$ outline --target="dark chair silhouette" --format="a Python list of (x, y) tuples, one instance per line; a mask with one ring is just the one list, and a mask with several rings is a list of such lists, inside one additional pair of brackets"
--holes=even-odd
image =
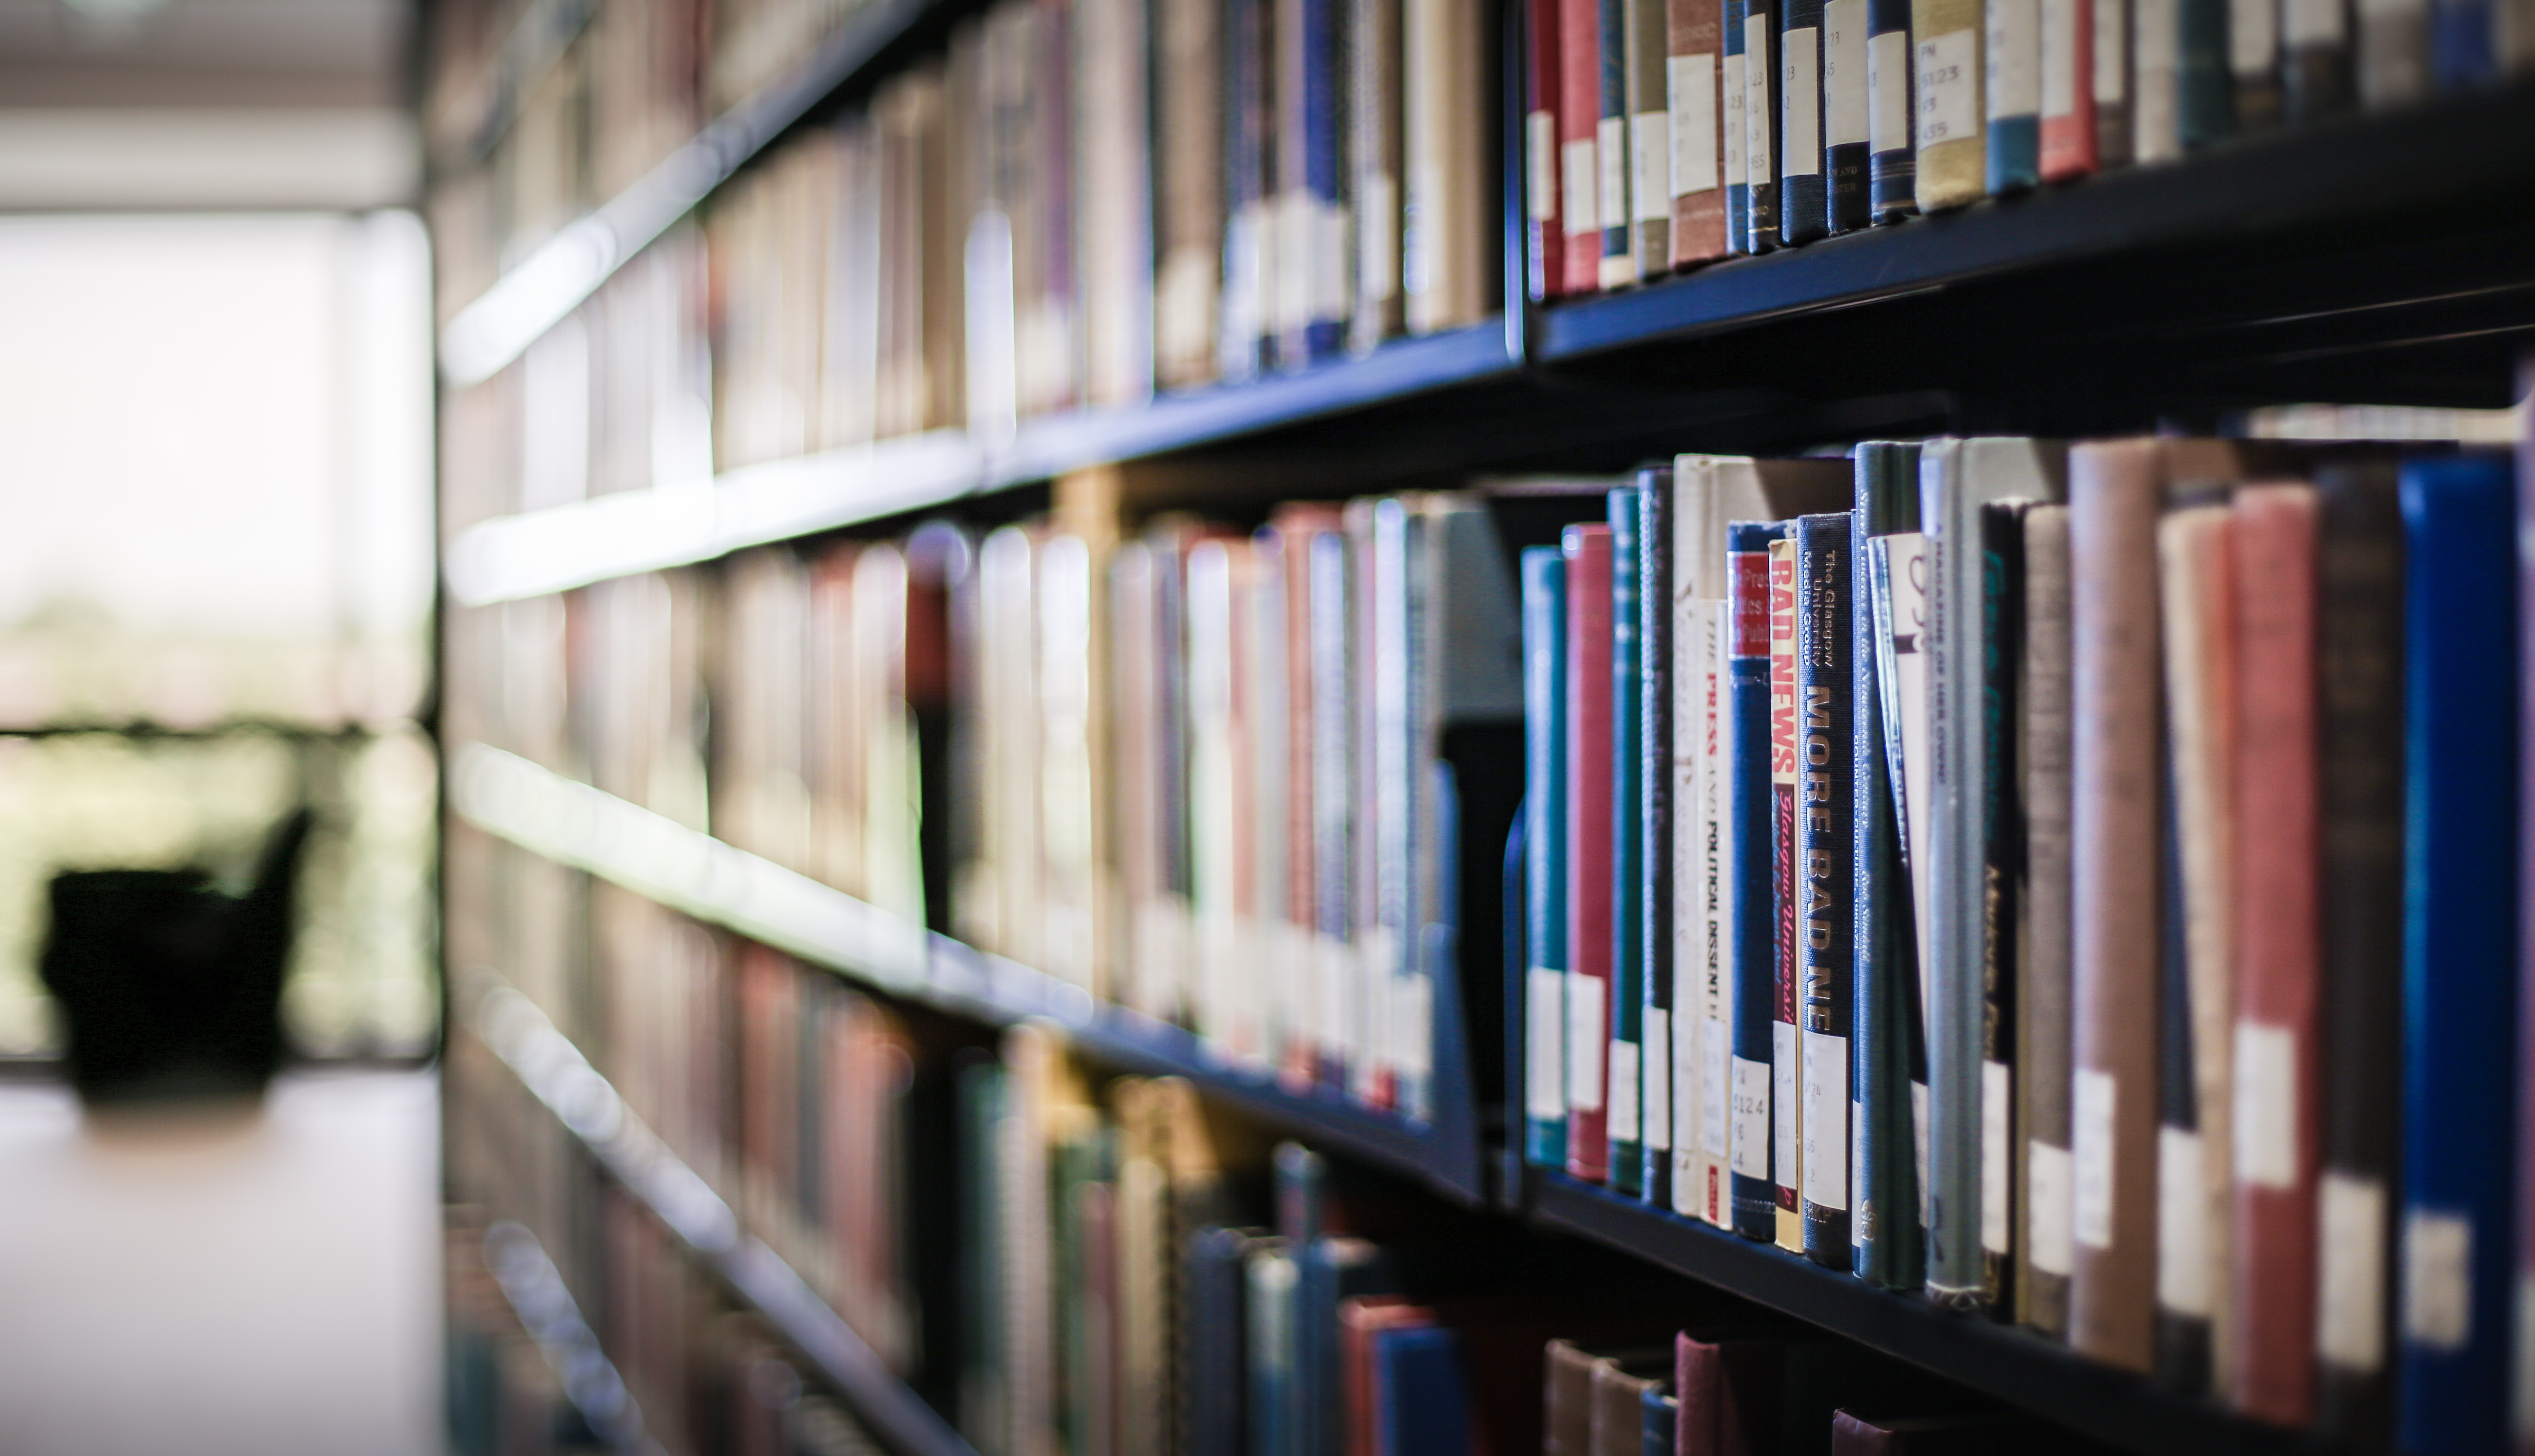
[(40, 965), (41, 979), (64, 1014), (71, 1082), (90, 1105), (259, 1096), (277, 1068), (281, 1050), (278, 998), (292, 933), (295, 872), (312, 817), (302, 808), (279, 825), (264, 852), (254, 884), (242, 899), (221, 894), (202, 870), (105, 870), (61, 872), (50, 882), (51, 927)]

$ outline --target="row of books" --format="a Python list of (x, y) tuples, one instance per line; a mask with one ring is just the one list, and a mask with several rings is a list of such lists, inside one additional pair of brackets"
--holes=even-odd
[(1498, 306), (1486, 20), (1475, 0), (1373, 0), (1337, 9), (1321, 0), (1007, 0), (954, 32), (947, 52), (889, 78), (866, 106), (793, 140), (718, 198), (711, 214), (724, 467), (962, 422), (989, 438), (1020, 417), (1072, 408), (1131, 406), (1154, 392), (1291, 367), (1482, 318)]
[(1609, 493), (1606, 513), (1524, 554), (1528, 780), (1523, 831), (1525, 1156), (1886, 1286), (2032, 1329), (2268, 1421), (2424, 1450), (2497, 1445), (2506, 1417), (2515, 1068), (2516, 486), (2507, 455), (2180, 439), (1949, 439), (1858, 445), (1844, 461), (1684, 457)]
[(2535, 20), (2510, 1), (2433, 6), (2426, 0), (2272, 4), (2264, 0), (1531, 0), (1526, 142), (1529, 286), (1535, 299), (1631, 285), (1727, 256), (1755, 254), (2130, 165), (2165, 162), (2243, 135), (2489, 85), (2535, 62)]

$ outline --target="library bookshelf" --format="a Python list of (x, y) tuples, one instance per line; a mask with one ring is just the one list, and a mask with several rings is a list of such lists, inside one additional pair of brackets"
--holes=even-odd
[[(1297, 493), (1328, 494), (1475, 473), (1604, 472), (1672, 450), (1745, 451), (1919, 431), (2094, 432), (2212, 424), (2234, 411), (2319, 398), (2484, 410), (2507, 404), (2513, 363), (2535, 324), (2535, 82), (2234, 141), (2204, 153), (1581, 298), (1536, 301), (1522, 271), (1521, 6), (1497, 9), (1503, 283), (1496, 316), (1247, 380), (1159, 393), (1144, 403), (1026, 415), (992, 433), (945, 425), (544, 507), (452, 516), (445, 578), (454, 608), (478, 612), (763, 547), (969, 509), (1009, 519), (1053, 480), (1113, 466), (1168, 468), (1176, 481), (1284, 472)], [(842, 977), (890, 1000), (983, 1026), (1053, 1025), (1076, 1054), (1110, 1071), (1186, 1079), (1208, 1100), (1303, 1143), (1552, 1234), (1582, 1238), (1714, 1287), (2122, 1449), (2144, 1453), (2336, 1449), (2171, 1392), (2011, 1328), (1951, 1314), (1509, 1156), (1501, 1088), (1520, 1086), (1520, 1018), (1508, 1017), (1509, 1068), (1484, 1067), (1472, 1030), (1499, 1013), (1439, 984), (1429, 1118), (1376, 1110), (1229, 1054), (1181, 1026), (1095, 999), (1078, 983), (963, 943), (520, 755), (453, 732), (448, 742), (448, 808), (475, 832)], [(450, 317), (439, 342), (445, 388), (460, 395), (510, 369), (649, 248), (804, 129), (874, 94), (974, 9), (958, 0), (872, 0), (782, 72), (509, 268)], [(639, 1119), (553, 1021), (520, 992), (454, 965), (453, 1036), (479, 1040), (596, 1163), (743, 1306), (756, 1311), (886, 1446), (906, 1456), (962, 1456), (971, 1446)], [(504, 86), (468, 134), (482, 157), (588, 11), (551, 4), (502, 57)], [(1172, 503), (1206, 505), (1204, 485), (1179, 487)]]

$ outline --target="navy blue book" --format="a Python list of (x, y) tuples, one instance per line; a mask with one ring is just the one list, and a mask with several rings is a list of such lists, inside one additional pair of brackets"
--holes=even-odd
[(1868, 0), (1870, 155), (1870, 206), (1874, 222), (1886, 223), (1916, 215), (1915, 148), (1911, 130), (1913, 71), (1910, 39), (1911, 0)]
[(1374, 1409), (1375, 1456), (1466, 1456), (1473, 1450), (1469, 1397), (1458, 1334), (1447, 1326), (1380, 1330), (1370, 1338)]
[(2505, 457), (2459, 456), (2406, 462), (2399, 483), (2409, 564), (2405, 582), (2406, 764), (2404, 1057), (2398, 1445), (2410, 1451), (2500, 1450), (2507, 1440), (2514, 1221), (2517, 827), (2516, 600), (2513, 470)]
[(1597, 71), (1599, 111), (1595, 153), (1598, 167), (1597, 196), (1601, 245), (1599, 284), (1606, 289), (1634, 284), (1638, 276), (1631, 224), (1629, 146), (1629, 116), (1626, 92), (1626, 43), (1629, 31), (1625, 0), (1595, 0), (1599, 15)]
[(1761, 251), (1753, 244), (1751, 224), (1752, 194), (1749, 184), (1749, 131), (1747, 117), (1748, 61), (1746, 39), (1747, 0), (1721, 0), (1722, 64), (1725, 78), (1722, 100), (1724, 110), (1728, 247), (1731, 253), (1746, 254)]
[(1614, 1191), (1638, 1196), (1644, 1192), (1641, 1137), (1642, 1019), (1644, 984), (1639, 781), (1638, 580), (1646, 488), (1634, 484), (1608, 493), (1612, 550), (1612, 702), (1611, 706), (1613, 939), (1612, 1029), (1607, 1067), (1608, 1182)]
[(1796, 521), (1796, 729), (1798, 746), (1799, 925), (1799, 1041), (1804, 1155), (1799, 1185), (1803, 1249), (1809, 1259), (1835, 1269), (1851, 1268), (1849, 1118), (1853, 951), (1852, 694), (1852, 515), (1840, 512), (1805, 515)]
[(1672, 554), (1672, 469), (1667, 466), (1640, 471), (1638, 598), (1639, 814), (1638, 893), (1643, 997), (1640, 1021), (1642, 1195), (1658, 1208), (1672, 1208), (1673, 1139), (1673, 791)]
[(1780, 190), (1778, 212), (1782, 241), (1792, 244), (1820, 238), (1828, 232), (1828, 200), (1824, 167), (1822, 91), (1824, 9), (1823, 0), (1782, 0), (1780, 27)]
[(1280, 1345), (1254, 1339), (1253, 1363), (1272, 1366), (1279, 1407), (1271, 1416), (1282, 1444), (1266, 1448), (1282, 1456), (1315, 1456), (1323, 1407), (1331, 1403), (1336, 1390), (1322, 1387), (1323, 1347), (1335, 1348), (1334, 1316), (1327, 1329), (1311, 1313), (1315, 1299), (1313, 1255), (1321, 1240), (1328, 1190), (1328, 1166), (1316, 1152), (1293, 1142), (1278, 1143), (1271, 1158), (1275, 1229), (1290, 1266), (1290, 1288), (1284, 1292)]
[(1213, 1227), (1201, 1229), (1191, 1236), (1185, 1256), (1188, 1313), (1182, 1349), (1187, 1380), (1186, 1406), (1190, 1450), (1242, 1451), (1248, 1424), (1248, 1254), (1266, 1235), (1259, 1230)]
[(1727, 804), (1733, 882), (1729, 898), (1729, 938), (1732, 945), (1729, 1188), (1733, 1229), (1748, 1238), (1774, 1241), (1777, 1210), (1771, 1104), (1775, 1009), (1774, 864), (1771, 849), (1773, 794), (1770, 777), (1768, 544), (1785, 537), (1785, 523), (1730, 522), (1727, 529), (1729, 586)]
[(1524, 931), (1521, 946), (1524, 975), (1514, 990), (1523, 1001), (1521, 1031), (1525, 1161), (1537, 1166), (1563, 1170), (1567, 1160), (1567, 1114), (1564, 1059), (1567, 954), (1567, 677), (1566, 569), (1562, 551), (1556, 545), (1525, 548), (1520, 557), (1525, 671)]
[[(2197, 1148), (2199, 1134), (2186, 934), (2187, 887), (2181, 864), (2180, 830), (2171, 761), (2164, 764), (2159, 818), (2161, 836), (2158, 988), (2159, 1145)], [(2204, 1395), (2209, 1388), (2212, 1336), (2205, 1302), (2195, 1307), (2178, 1307), (2167, 1299), (2170, 1284), (2178, 1292), (2206, 1288), (2205, 1271), (2198, 1281), (2161, 1279), (2153, 1318), (2153, 1369), (2158, 1382), (2187, 1395)], [(2160, 1219), (2159, 1259), (2172, 1258), (2164, 1243), (2168, 1232)]]
[(1676, 1456), (1679, 1433), (1679, 1401), (1668, 1385), (1657, 1384), (1641, 1394), (1641, 1456)]
[(1879, 671), (1879, 596), (1889, 613), (1888, 593), (1873, 587), (1879, 555), (1870, 544), (1878, 538), (1913, 531), (1917, 524), (1917, 445), (1869, 441), (1855, 448), (1854, 584), (1849, 602), (1852, 637), (1852, 905), (1851, 1044), (1857, 1176), (1851, 1222), (1853, 1266), (1860, 1277), (1880, 1287), (1915, 1291), (1925, 1283), (1919, 1236), (1911, 1054), (1919, 1011), (1916, 939), (1885, 717), (1886, 686)]
[(2431, 23), (2433, 73), (2440, 90), (2460, 90), (2491, 84), (2501, 79), (2496, 50), (2492, 0), (2433, 0)]
[(1767, 252), (1780, 244), (1782, 211), (1778, 178), (1782, 125), (1779, 103), (1779, 38), (1777, 19), (1782, 0), (1743, 0), (1743, 18), (1747, 128), (1745, 139), (1749, 199), (1749, 240), (1752, 253)]

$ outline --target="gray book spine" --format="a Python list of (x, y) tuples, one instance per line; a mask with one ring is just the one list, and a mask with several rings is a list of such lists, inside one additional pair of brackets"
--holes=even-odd
[(2024, 1112), (2026, 1228), (2019, 1255), (2019, 1289), (2025, 1292), (2024, 1323), (2056, 1338), (2066, 1338), (2071, 1252), (2071, 730), (2068, 508), (2039, 505), (2024, 520), (2026, 628), (2022, 668), (2022, 762), (2027, 839), (2027, 886), (2017, 1003), (2022, 1010), (2017, 1105)]

